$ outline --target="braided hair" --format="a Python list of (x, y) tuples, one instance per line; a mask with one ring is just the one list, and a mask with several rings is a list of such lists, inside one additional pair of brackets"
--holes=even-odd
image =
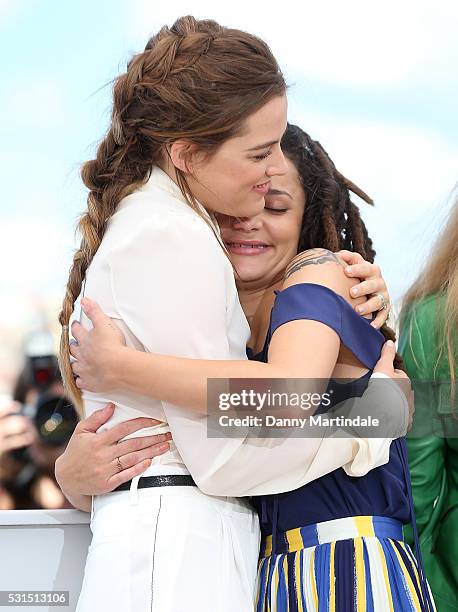
[[(285, 155), (296, 167), (306, 198), (298, 246), (298, 253), (311, 248), (324, 248), (334, 252), (343, 249), (359, 252), (364, 259), (373, 263), (376, 253), (366, 227), (360, 215), (359, 208), (351, 201), (350, 192), (357, 195), (369, 204), (373, 205), (373, 200), (363, 191), (339, 172), (325, 150), (319, 142), (312, 139), (309, 135), (296, 125), (288, 124), (281, 142), (281, 147)], [(385, 323), (380, 330), (387, 340), (396, 340), (396, 333)], [(404, 370), (402, 357), (396, 353), (393, 367)]]
[[(82, 237), (80, 246), (74, 256), (59, 318), (62, 328), (59, 362), (67, 393), (82, 417), (81, 392), (75, 384), (70, 361), (68, 324), (81, 289), (86, 272), (103, 238), (107, 224), (122, 199), (148, 180), (152, 168), (164, 161), (168, 145), (182, 137), (210, 156), (225, 141), (239, 133), (246, 118), (276, 96), (284, 94), (286, 87), (283, 76), (268, 46), (258, 38), (242, 31), (223, 27), (214, 21), (200, 20), (187, 16), (177, 20), (172, 27), (164, 27), (147, 42), (145, 50), (132, 58), (125, 73), (120, 75), (114, 82), (112, 120), (108, 132), (98, 147), (96, 158), (84, 164), (81, 172), (82, 180), (88, 189), (87, 210), (81, 217), (77, 228)], [(186, 180), (185, 173), (177, 169), (177, 182), (189, 206), (204, 218)]]

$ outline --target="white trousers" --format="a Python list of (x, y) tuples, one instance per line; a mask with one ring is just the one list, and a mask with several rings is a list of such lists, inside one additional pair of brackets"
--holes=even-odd
[(260, 537), (258, 518), (246, 500), (226, 497), (205, 496), (196, 486), (173, 486), (137, 489), (138, 477), (136, 477), (129, 491), (121, 491), (94, 497), (91, 519), (92, 540), (87, 557), (82, 587), (76, 612), (252, 612), (254, 606)]

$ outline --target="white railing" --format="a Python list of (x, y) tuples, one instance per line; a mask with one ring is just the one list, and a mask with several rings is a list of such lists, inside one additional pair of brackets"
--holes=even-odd
[(12, 510), (0, 511), (0, 591), (16, 592), (21, 591), (69, 591), (69, 605), (64, 606), (56, 605), (48, 606), (28, 604), (22, 607), (0, 605), (0, 610), (14, 609), (41, 612), (74, 612), (81, 587), (87, 553), (92, 536), (89, 526), (90, 514), (71, 509), (59, 510)]

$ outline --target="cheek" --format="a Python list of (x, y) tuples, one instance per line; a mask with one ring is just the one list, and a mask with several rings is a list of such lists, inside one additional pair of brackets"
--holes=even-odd
[(232, 164), (224, 164), (212, 171), (214, 177), (218, 177), (217, 181), (219, 193), (226, 199), (229, 199), (235, 197), (242, 192), (246, 192), (247, 185), (251, 179), (247, 176), (247, 172), (243, 165), (232, 162)]
[(287, 240), (293, 257), (297, 254), (302, 226), (302, 214), (300, 211), (300, 214), (296, 214), (291, 218), (288, 226), (287, 235)]
[(297, 249), (299, 238), (299, 230), (295, 219), (284, 219), (275, 226), (272, 227), (272, 235), (276, 245), (283, 254), (290, 254), (293, 256), (297, 253)]
[(255, 163), (249, 160), (230, 160), (221, 168), (221, 172), (227, 177), (230, 178), (233, 184), (233, 189), (246, 192), (247, 188), (251, 188), (256, 184), (261, 181), (264, 175), (263, 173), (263, 169)]

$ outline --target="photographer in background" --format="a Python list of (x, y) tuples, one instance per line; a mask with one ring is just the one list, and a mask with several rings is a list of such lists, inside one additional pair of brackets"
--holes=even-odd
[(0, 510), (7, 510), (16, 508), (14, 498), (10, 492), (5, 488), (4, 483), (6, 475), (11, 472), (14, 468), (12, 461), (8, 455), (11, 450), (31, 445), (34, 441), (36, 437), (36, 431), (32, 424), (27, 417), (18, 414), (20, 409), (20, 405), (14, 402), (4, 405), (0, 405)]
[(56, 357), (52, 355), (28, 354), (24, 367), (17, 380), (13, 393), (14, 402), (0, 408), (0, 509), (42, 509), (69, 508), (73, 507), (63, 494), (55, 480), (54, 469), (56, 459), (64, 450), (78, 421), (77, 415), (70, 401), (65, 397)]

